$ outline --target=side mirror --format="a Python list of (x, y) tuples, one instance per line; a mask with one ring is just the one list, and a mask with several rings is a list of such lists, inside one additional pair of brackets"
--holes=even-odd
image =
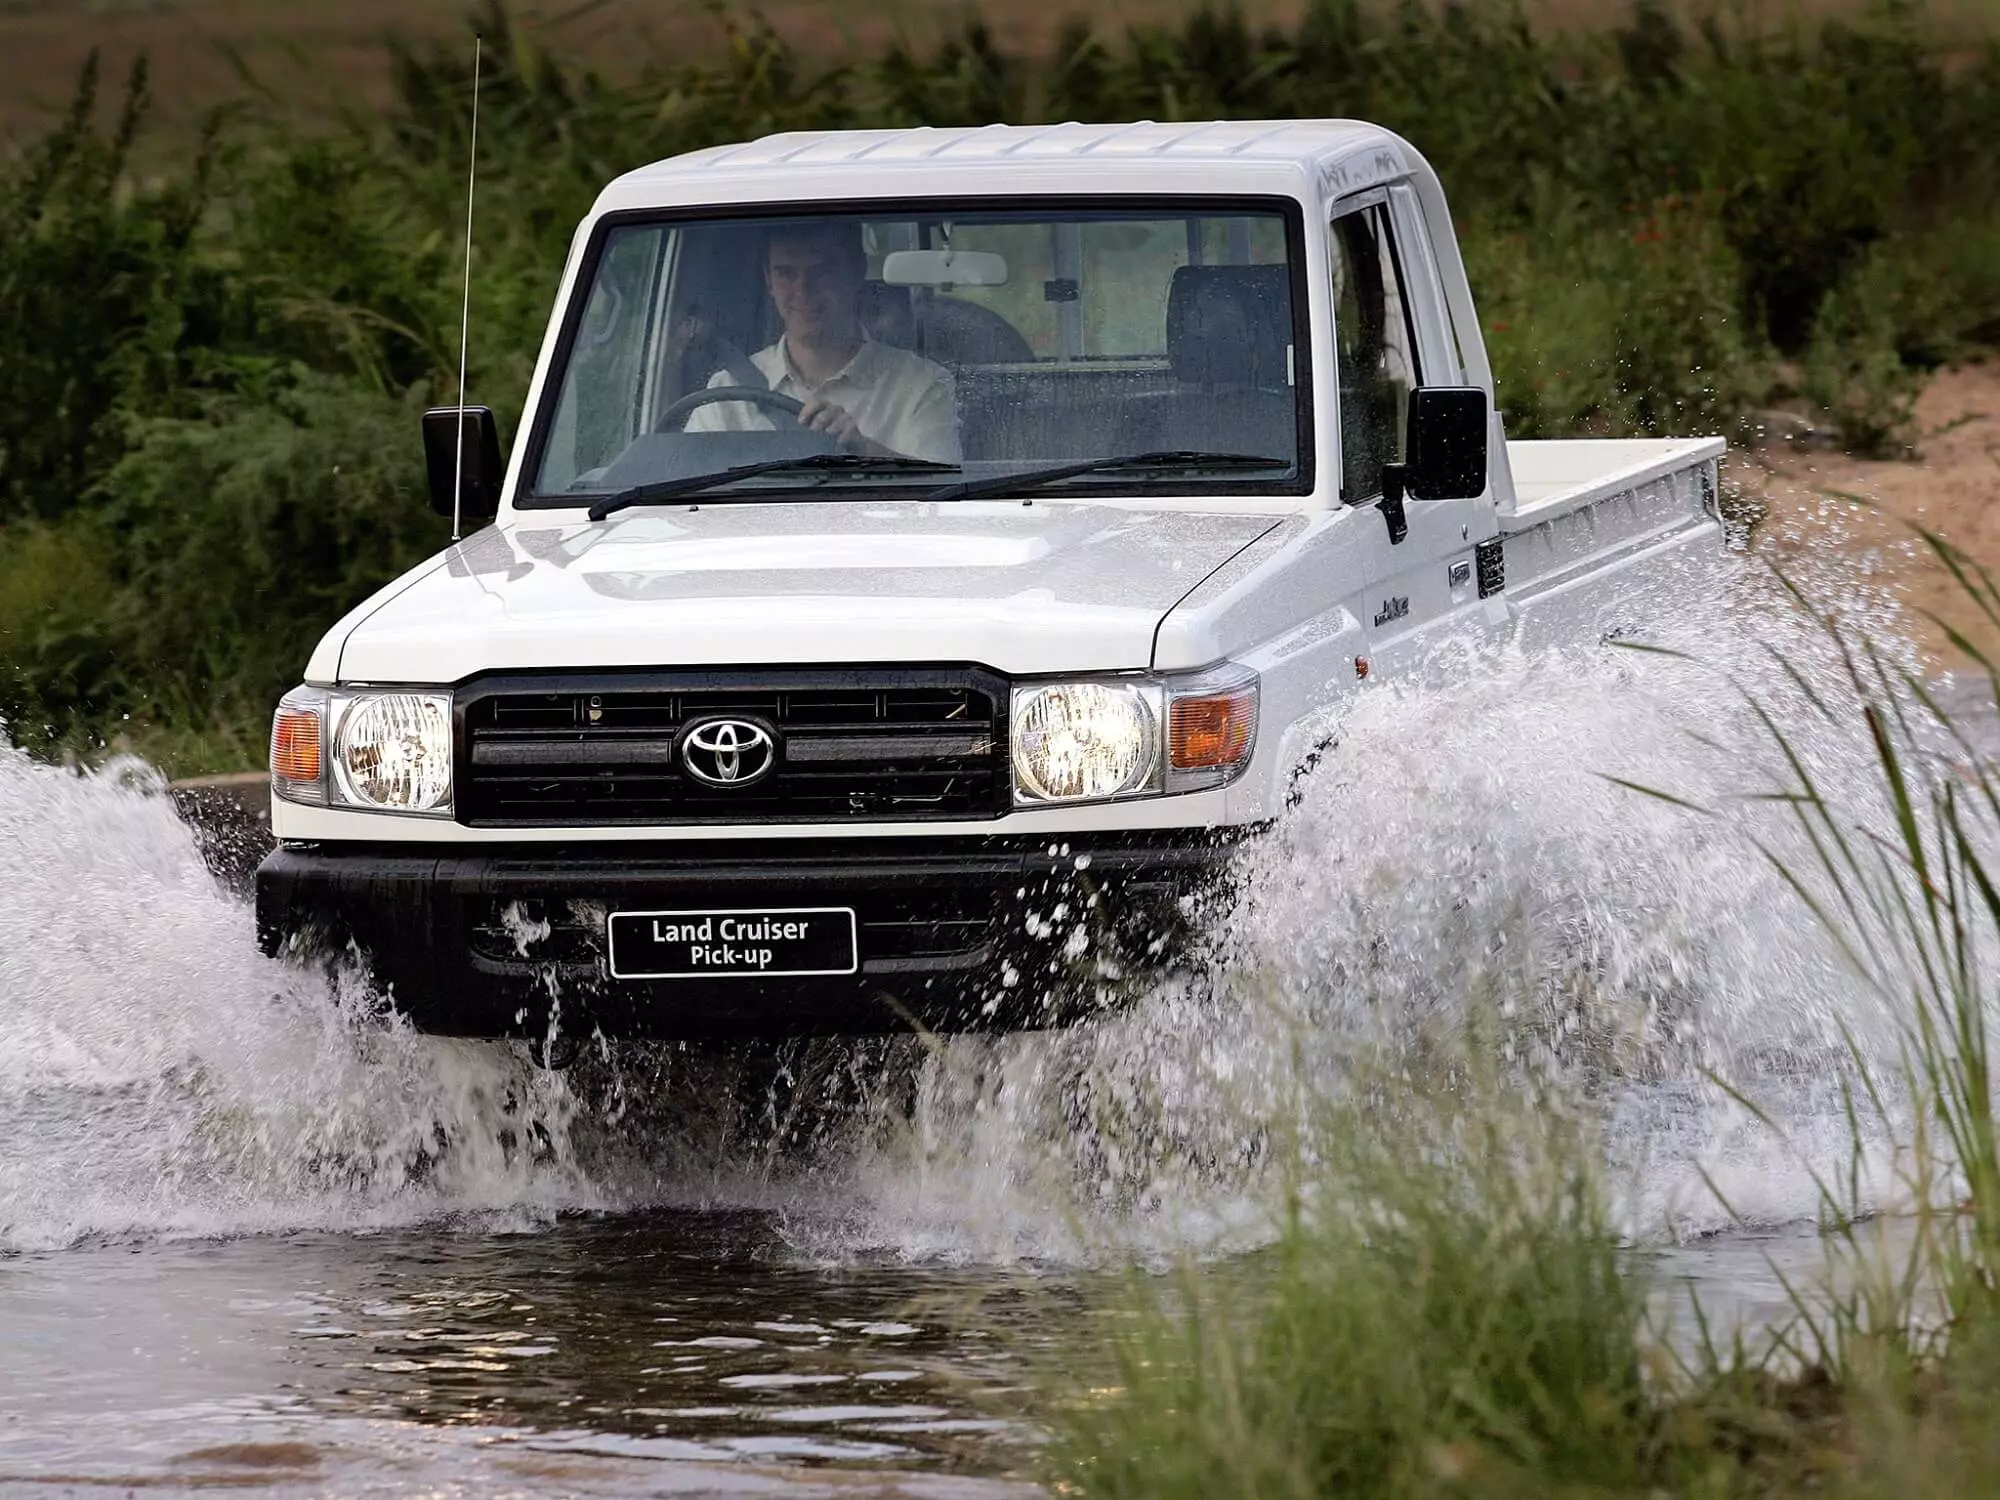
[(453, 407), (432, 408), (423, 415), (422, 426), (429, 494), (433, 510), (447, 518), (456, 513), (464, 521), (488, 521), (497, 515), (505, 472), (500, 452), (497, 424), (492, 410), (483, 406)]
[(1406, 433), (1404, 489), (1411, 500), (1472, 499), (1485, 492), (1488, 481), (1490, 419), (1487, 394), (1479, 387), (1420, 387), (1411, 392)]

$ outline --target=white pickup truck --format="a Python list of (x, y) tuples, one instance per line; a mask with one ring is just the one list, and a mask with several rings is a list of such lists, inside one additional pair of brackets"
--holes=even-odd
[(797, 133), (675, 157), (613, 181), (577, 233), (509, 462), (483, 407), (426, 414), (432, 504), (489, 525), (380, 590), (328, 632), (273, 724), (274, 850), (256, 877), (260, 938), (271, 953), (361, 952), (389, 999), (423, 1029), (459, 1035), (755, 1035), (1031, 1027), (1071, 1018), (1179, 955), (1190, 908), (1226, 885), (1232, 849), (1281, 816), (1347, 694), (1410, 665), (1444, 632), (1527, 628), (1594, 641), (1665, 557), (1719, 544), (1716, 438), (1508, 443), (1443, 190), (1408, 142), (1364, 122), (1294, 121)]

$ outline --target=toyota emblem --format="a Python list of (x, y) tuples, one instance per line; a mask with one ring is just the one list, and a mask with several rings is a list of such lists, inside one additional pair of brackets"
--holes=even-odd
[(773, 730), (753, 720), (730, 718), (703, 719), (689, 726), (682, 737), (680, 752), (683, 767), (692, 778), (706, 785), (718, 787), (742, 787), (761, 780), (776, 766), (777, 744)]

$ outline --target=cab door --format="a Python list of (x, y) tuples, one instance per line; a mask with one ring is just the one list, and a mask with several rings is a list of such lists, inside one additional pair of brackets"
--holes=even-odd
[(1371, 671), (1404, 666), (1440, 627), (1474, 611), (1478, 601), (1475, 546), (1494, 529), (1491, 494), (1470, 499), (1405, 501), (1407, 535), (1394, 542), (1381, 511), (1384, 464), (1403, 461), (1411, 392), (1423, 385), (1460, 385), (1463, 377), (1438, 294), (1435, 268), (1412, 200), (1391, 187), (1357, 195), (1336, 205), (1330, 222), (1329, 257), (1337, 364), (1341, 499), (1352, 511), (1348, 580), (1361, 586), (1344, 601), (1366, 631)]

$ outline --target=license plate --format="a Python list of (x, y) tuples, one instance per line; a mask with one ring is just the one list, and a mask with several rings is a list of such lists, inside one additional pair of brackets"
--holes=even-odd
[(618, 979), (651, 979), (847, 975), (858, 971), (855, 912), (850, 908), (795, 908), (783, 909), (614, 912), (606, 920), (611, 975)]

